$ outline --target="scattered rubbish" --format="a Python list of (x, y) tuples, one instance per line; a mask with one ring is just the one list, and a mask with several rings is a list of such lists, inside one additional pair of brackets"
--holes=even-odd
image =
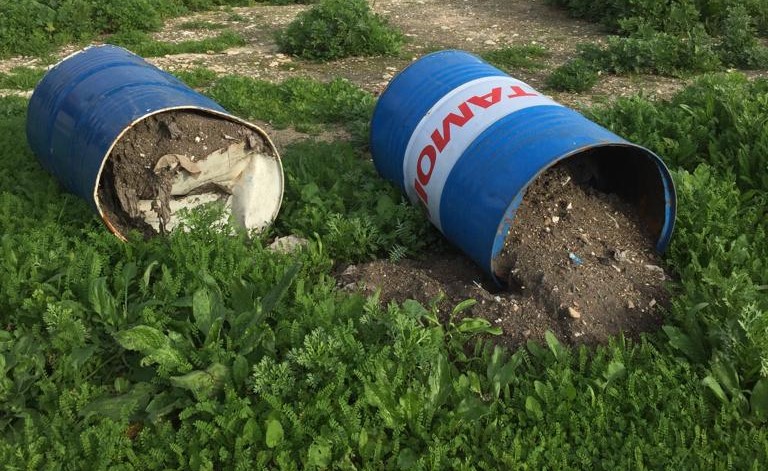
[(643, 267), (652, 272), (659, 273), (664, 279), (666, 276), (663, 268), (657, 265), (647, 264)]
[(583, 260), (573, 252), (569, 252), (569, 258), (574, 265), (576, 266), (580, 266), (583, 264)]
[(626, 250), (619, 250), (617, 249), (613, 251), (613, 259), (618, 262), (622, 263), (627, 261), (628, 257), (628, 251)]

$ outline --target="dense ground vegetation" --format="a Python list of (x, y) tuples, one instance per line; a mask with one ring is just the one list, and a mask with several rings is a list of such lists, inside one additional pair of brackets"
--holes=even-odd
[(606, 45), (583, 44), (579, 62), (567, 64), (550, 79), (551, 85), (557, 89), (578, 91), (587, 87), (580, 84), (580, 80), (572, 78), (574, 74), (594, 73), (599, 70), (611, 73), (650, 73), (674, 76), (688, 75), (692, 73), (714, 71), (729, 67), (749, 68), (765, 68), (768, 64), (768, 49), (760, 39), (768, 36), (768, 3), (760, 0), (677, 0), (661, 2), (654, 0), (631, 1), (627, 0), (551, 0), (551, 3), (566, 7), (575, 16), (600, 22), (615, 36), (609, 36)]
[[(108, 233), (85, 202), (64, 192), (33, 156), (25, 139), (26, 98), (0, 97), (0, 461), (6, 469), (295, 469), (649, 469), (765, 469), (768, 455), (768, 81), (731, 73), (704, 75), (667, 102), (634, 97), (585, 110), (591, 118), (662, 156), (673, 171), (679, 197), (677, 227), (665, 261), (675, 275), (674, 300), (663, 330), (634, 342), (618, 337), (600, 348), (566, 348), (553, 336), (512, 351), (495, 345), (488, 322), (463, 316), (472, 301), (457, 305), (449, 319), (439, 318), (434, 307), (413, 302), (383, 306), (376, 299), (340, 290), (332, 274), (339, 265), (378, 258), (400, 259), (447, 247), (439, 234), (397, 190), (377, 177), (366, 151), (367, 127), (376, 98), (342, 79), (325, 83), (302, 77), (274, 83), (238, 76), (222, 76), (200, 66), (176, 74), (238, 115), (313, 134), (328, 129), (352, 139), (296, 142), (283, 151), (286, 188), (281, 214), (267, 233), (253, 236), (214, 229), (220, 209), (213, 207), (187, 215), (187, 230), (145, 241), (137, 234), (124, 244)], [(615, 19), (650, 13), (633, 9), (644, 2), (572, 2), (575, 12), (617, 28)], [(503, 67), (537, 69), (545, 49), (509, 46), (486, 57)], [(39, 69), (17, 68), (0, 76), (0, 88), (28, 90), (40, 76)], [(297, 233), (309, 240), (307, 247), (291, 255), (265, 249), (273, 237)], [(150, 7), (161, 13), (222, 3), (248, 2), (163, 1)], [(764, 34), (762, 2), (741, 2)], [(686, 2), (704, 12), (730, 2)], [(576, 70), (595, 72), (587, 62)], [(128, 27), (124, 37), (141, 34)], [(75, 0), (55, 5), (81, 5)]]
[(236, 6), (252, 4), (251, 0), (106, 0), (99, 1), (88, 0), (0, 0), (0, 57), (8, 56), (12, 54), (33, 54), (37, 55), (50, 52), (56, 47), (66, 43), (88, 41), (101, 34), (108, 33), (144, 32), (156, 30), (163, 24), (163, 19), (196, 10), (200, 10), (222, 5)]
[(302, 13), (283, 31), (278, 34), (277, 43), (284, 52), (306, 59), (317, 60), (330, 60), (351, 56), (395, 54), (400, 50), (404, 39), (401, 33), (387, 25), (385, 20), (372, 12), (366, 0), (321, 0), (317, 5)]

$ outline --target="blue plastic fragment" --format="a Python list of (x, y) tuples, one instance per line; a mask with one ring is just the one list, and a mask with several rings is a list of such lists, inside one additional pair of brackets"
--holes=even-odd
[(573, 252), (569, 252), (569, 258), (576, 266), (580, 266), (583, 264), (583, 260)]

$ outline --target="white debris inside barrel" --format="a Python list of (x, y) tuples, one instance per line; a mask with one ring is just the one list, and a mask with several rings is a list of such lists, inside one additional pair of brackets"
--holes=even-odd
[[(279, 184), (281, 177), (275, 157), (257, 152), (249, 142), (236, 142), (225, 148), (216, 151), (202, 158), (177, 154), (166, 154), (157, 161), (154, 170), (156, 174), (169, 170), (176, 170), (172, 185), (168, 211), (164, 211), (160, 199), (138, 201), (138, 206), (142, 219), (159, 233), (169, 232), (181, 225), (183, 210), (191, 210), (207, 203), (224, 202), (224, 210), (220, 222), (223, 227), (231, 214), (236, 223), (245, 228), (260, 230), (267, 226), (273, 218), (274, 205), (264, 203), (280, 198), (281, 190)], [(169, 215), (166, 219), (163, 214)]]

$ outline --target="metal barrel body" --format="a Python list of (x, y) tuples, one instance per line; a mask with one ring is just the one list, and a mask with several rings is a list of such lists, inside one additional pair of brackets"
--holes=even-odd
[[(29, 103), (26, 129), (29, 145), (42, 164), (66, 189), (89, 202), (114, 232), (99, 205), (97, 194), (99, 179), (106, 160), (115, 144), (132, 125), (152, 115), (171, 110), (195, 110), (243, 124), (263, 136), (274, 154), (277, 165), (280, 165), (278, 153), (266, 134), (255, 125), (229, 114), (219, 104), (192, 89), (178, 79), (150, 64), (140, 57), (122, 48), (110, 45), (89, 47), (66, 58), (49, 70), (35, 89)], [(279, 172), (280, 194), (274, 212), (275, 217), (282, 199), (282, 168)]]
[(647, 149), (629, 142), (485, 62), (476, 56), (462, 51), (449, 50), (430, 54), (416, 61), (395, 77), (380, 97), (373, 115), (371, 127), (371, 151), (375, 165), (380, 174), (400, 187), (413, 203), (424, 206), (433, 224), (498, 282), (494, 260), (500, 253), (526, 189), (540, 174), (561, 160), (578, 156), (592, 159), (610, 180), (606, 190), (618, 193), (637, 207), (642, 220), (654, 234), (658, 234), (656, 249), (661, 252), (667, 247), (672, 233), (676, 208), (674, 185), (668, 170), (660, 158)]

